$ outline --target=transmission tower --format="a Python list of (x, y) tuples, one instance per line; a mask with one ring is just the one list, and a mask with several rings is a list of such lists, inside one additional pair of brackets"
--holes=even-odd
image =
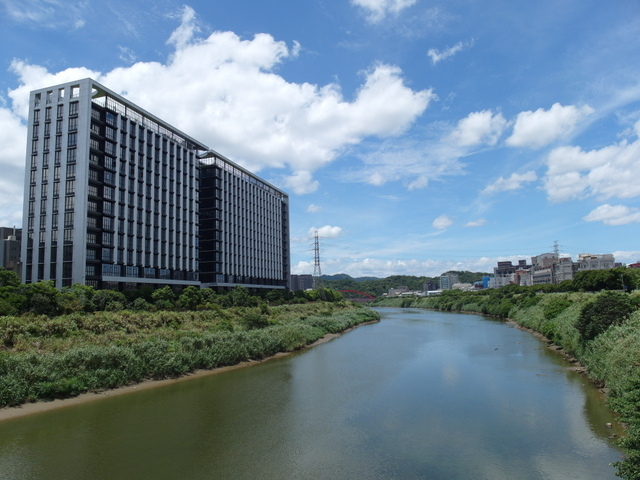
[(314, 271), (313, 275), (314, 283), (314, 288), (320, 288), (320, 278), (322, 274), (321, 272), (320, 257), (320, 252), (319, 235), (316, 229), (314, 236)]
[(559, 245), (557, 240), (554, 241), (553, 249), (555, 255), (558, 256), (559, 254)]

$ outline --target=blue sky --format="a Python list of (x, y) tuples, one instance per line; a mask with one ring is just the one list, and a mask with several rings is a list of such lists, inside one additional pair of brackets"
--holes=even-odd
[(438, 275), (448, 269), (490, 271), (498, 260), (517, 260), (549, 251), (556, 240), (562, 253), (576, 258), (579, 253), (612, 253), (624, 264), (640, 260), (640, 1), (561, 0), (530, 2), (515, 0), (358, 0), (252, 1), (94, 0), (0, 0), (0, 169), (0, 225), (21, 226), (28, 91), (90, 76), (288, 192), (291, 205), (292, 273), (313, 273), (313, 232), (320, 231), (322, 273), (347, 273), (353, 276)]

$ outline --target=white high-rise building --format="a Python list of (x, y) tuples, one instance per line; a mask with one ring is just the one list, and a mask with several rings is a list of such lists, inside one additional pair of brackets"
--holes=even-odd
[[(218, 170), (211, 170), (211, 149), (90, 78), (33, 91), (30, 98), (22, 251), (23, 281), (27, 283), (52, 279), (58, 287), (79, 283), (101, 288), (134, 288), (144, 284), (175, 286), (201, 285), (200, 275), (215, 270), (216, 277), (207, 281), (209, 286), (230, 287), (240, 284), (254, 287), (286, 288), (289, 274), (288, 199), (286, 195), (223, 157), (214, 154)], [(269, 230), (273, 237), (279, 231), (280, 238), (268, 244), (270, 267), (257, 274), (247, 266), (257, 264), (256, 258), (262, 258), (267, 244), (255, 239), (254, 228), (265, 222), (277, 222), (279, 229)], [(230, 173), (209, 192), (223, 201), (203, 211), (199, 202), (201, 193), (200, 176), (203, 171), (218, 175), (219, 171)], [(203, 217), (210, 214), (225, 221), (226, 231), (217, 223), (204, 236), (199, 233)], [(264, 200), (263, 191), (270, 189), (279, 200), (277, 206)], [(223, 243), (207, 243), (215, 234), (226, 235)], [(236, 187), (243, 183), (265, 186), (257, 190)], [(200, 269), (200, 255), (207, 252), (206, 269)], [(208, 259), (212, 256), (226, 259), (214, 265)], [(204, 242), (208, 246), (201, 252), (200, 245)]]

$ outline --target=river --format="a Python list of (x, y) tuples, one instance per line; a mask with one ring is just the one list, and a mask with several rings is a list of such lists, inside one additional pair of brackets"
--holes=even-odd
[(610, 464), (622, 457), (608, 437), (619, 430), (599, 391), (535, 337), (510, 325), (478, 316), (409, 309), (381, 309), (381, 323), (363, 326), (316, 347), (250, 367), (0, 422), (0, 480), (137, 479), (309, 479), (542, 480), (604, 480), (617, 478)]

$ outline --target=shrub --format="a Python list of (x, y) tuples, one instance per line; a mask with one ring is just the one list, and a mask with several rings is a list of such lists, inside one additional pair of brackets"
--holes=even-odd
[(627, 294), (615, 291), (605, 291), (597, 296), (594, 301), (587, 304), (583, 307), (576, 324), (576, 327), (580, 334), (582, 341), (586, 341), (593, 340), (595, 337), (604, 332), (612, 325), (621, 325), (637, 307)]
[(266, 315), (256, 312), (249, 312), (242, 317), (241, 322), (247, 329), (258, 329), (263, 328), (269, 325), (268, 317)]

